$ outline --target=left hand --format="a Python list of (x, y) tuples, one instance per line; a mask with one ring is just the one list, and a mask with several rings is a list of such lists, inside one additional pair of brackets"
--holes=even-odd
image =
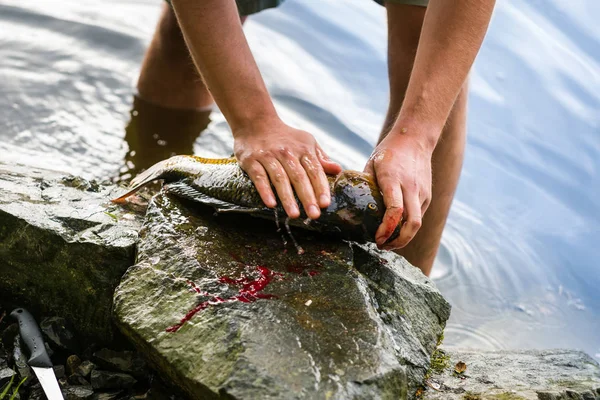
[[(383, 139), (375, 149), (365, 167), (364, 171), (374, 176), (383, 196), (386, 210), (383, 220), (376, 233), (376, 242), (379, 248), (389, 250), (405, 247), (414, 237), (421, 226), (423, 216), (431, 202), (432, 184), (431, 162), (432, 150), (416, 135), (392, 131)], [(403, 223), (398, 238), (389, 243), (385, 243), (395, 230), (399, 223)]]

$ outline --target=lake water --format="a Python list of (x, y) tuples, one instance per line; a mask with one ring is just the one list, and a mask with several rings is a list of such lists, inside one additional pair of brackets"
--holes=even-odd
[[(488, 34), (471, 75), (470, 108), (466, 157), (462, 176), (433, 273), (437, 285), (454, 306), (447, 328), (445, 344), (490, 349), (577, 347), (600, 359), (600, 26), (600, 2), (591, 0), (499, 0)], [(195, 151), (198, 155), (222, 156), (231, 154), (232, 140), (222, 115), (215, 111), (203, 135), (196, 137), (209, 121), (204, 113), (161, 111), (138, 101), (133, 108), (133, 95), (139, 67), (160, 11), (160, 0), (36, 1), (0, 0), (0, 160), (19, 162), (101, 179), (127, 176), (134, 167), (176, 152)], [(386, 37), (384, 9), (367, 0), (291, 0), (283, 6), (251, 17), (244, 28), (279, 112), (288, 123), (312, 132), (331, 156), (349, 168), (361, 170), (378, 136), (387, 106)]]

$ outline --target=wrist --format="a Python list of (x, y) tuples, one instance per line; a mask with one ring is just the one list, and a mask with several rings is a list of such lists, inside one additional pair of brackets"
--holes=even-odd
[(232, 115), (227, 119), (232, 131), (234, 138), (239, 135), (243, 135), (247, 132), (254, 132), (264, 130), (268, 128), (282, 123), (274, 108), (271, 103), (271, 106), (266, 105), (262, 107), (248, 108), (234, 115)]
[(414, 141), (420, 146), (422, 150), (432, 153), (436, 146), (442, 131), (443, 125), (435, 121), (410, 117), (410, 118), (399, 116), (390, 131), (389, 135), (400, 137)]
[(241, 118), (234, 123), (230, 123), (234, 139), (237, 139), (252, 136), (260, 135), (261, 133), (265, 133), (276, 130), (284, 124), (275, 112), (272, 113), (265, 110), (264, 112), (253, 114), (253, 116), (249, 118)]

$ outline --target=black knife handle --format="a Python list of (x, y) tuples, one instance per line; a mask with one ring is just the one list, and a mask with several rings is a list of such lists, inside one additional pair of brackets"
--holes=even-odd
[(32, 315), (26, 310), (22, 308), (17, 308), (11, 312), (10, 316), (14, 318), (18, 321), (21, 338), (28, 348), (30, 352), (30, 357), (28, 361), (28, 365), (35, 367), (52, 368), (52, 363), (46, 351), (41, 331)]

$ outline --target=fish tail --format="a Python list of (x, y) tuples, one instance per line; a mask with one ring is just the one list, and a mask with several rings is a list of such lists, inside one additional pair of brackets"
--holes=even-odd
[(164, 179), (169, 181), (184, 178), (182, 177), (198, 174), (202, 172), (202, 164), (208, 164), (210, 160), (192, 156), (175, 156), (159, 162), (155, 164), (135, 177), (130, 184), (130, 190), (121, 196), (112, 200), (113, 203), (122, 203), (130, 196), (139, 190), (152, 182), (160, 179)]

